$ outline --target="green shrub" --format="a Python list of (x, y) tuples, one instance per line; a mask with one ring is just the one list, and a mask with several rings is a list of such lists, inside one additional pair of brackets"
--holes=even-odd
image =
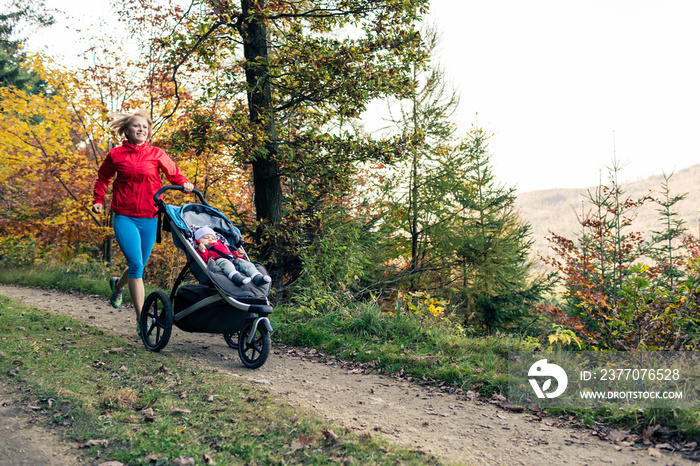
[(42, 252), (36, 239), (31, 236), (26, 236), (22, 237), (13, 235), (0, 237), (0, 266), (4, 268), (12, 268), (29, 267), (33, 265), (35, 260), (40, 256)]

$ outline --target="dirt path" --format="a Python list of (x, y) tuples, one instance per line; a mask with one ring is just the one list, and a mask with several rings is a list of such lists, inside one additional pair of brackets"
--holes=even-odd
[(20, 397), (7, 386), (0, 382), (0, 464), (18, 466), (33, 466), (37, 465), (56, 466), (64, 466), (77, 464), (76, 452), (73, 447), (65, 443), (60, 442), (58, 432), (47, 428), (42, 422), (37, 422), (40, 416), (36, 414), (36, 408), (20, 401)]
[[(597, 465), (604, 464), (627, 465), (697, 465), (663, 445), (644, 445), (634, 436), (625, 437), (619, 431), (574, 429), (560, 426), (566, 421), (507, 411), (487, 401), (438, 392), (407, 382), (381, 376), (363, 374), (333, 362), (318, 362), (311, 352), (289, 349), (274, 349), (264, 367), (254, 371), (244, 368), (233, 350), (229, 349), (220, 335), (185, 333), (174, 327), (170, 343), (162, 352), (164, 356), (188, 358), (203, 369), (214, 369), (230, 371), (312, 413), (331, 420), (337, 425), (374, 435), (383, 435), (393, 443), (435, 455), (448, 463), (472, 465)], [(87, 321), (91, 325), (110, 330), (136, 346), (143, 348), (135, 332), (135, 320), (131, 306), (116, 310), (100, 297), (0, 285), (0, 296), (7, 296), (36, 307)], [(57, 442), (53, 436), (27, 428), (26, 420), (32, 412), (15, 407), (11, 414), (4, 406), (0, 411), (1, 426), (5, 426), (10, 417), (18, 421), (13, 429), (21, 430), (25, 453), (21, 455), (7, 446), (17, 442), (0, 433), (0, 464), (69, 464), (62, 455), (71, 455), (70, 448)], [(34, 462), (22, 462), (22, 456), (43, 454), (60, 459), (54, 462), (36, 457)], [(0, 400), (8, 394), (0, 388)], [(32, 443), (39, 443), (40, 448), (32, 450)]]

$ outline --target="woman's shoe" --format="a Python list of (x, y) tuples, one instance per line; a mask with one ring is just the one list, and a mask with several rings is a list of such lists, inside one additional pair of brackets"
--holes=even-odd
[(123, 290), (117, 289), (117, 284), (119, 280), (119, 277), (112, 277), (109, 281), (111, 292), (110, 300), (110, 304), (115, 308), (120, 308), (122, 304), (122, 296)]

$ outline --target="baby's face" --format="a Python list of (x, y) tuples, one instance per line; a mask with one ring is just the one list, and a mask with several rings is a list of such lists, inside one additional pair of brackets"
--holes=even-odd
[(198, 241), (202, 244), (206, 245), (217, 242), (216, 241), (216, 239), (214, 235), (209, 234), (202, 236), (202, 238)]

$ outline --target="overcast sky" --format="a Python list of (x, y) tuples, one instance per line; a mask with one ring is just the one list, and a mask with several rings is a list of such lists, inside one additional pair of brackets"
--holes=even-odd
[[(552, 188), (576, 188), (596, 185), (615, 156), (626, 165), (619, 176), (623, 182), (665, 172), (670, 173), (700, 162), (700, 67), (697, 50), (700, 45), (700, 0), (432, 0), (429, 18), (442, 32), (441, 62), (462, 96), (461, 126), (466, 132), (478, 117), (479, 126), (494, 134), (489, 146), (497, 180), (522, 192)], [(91, 0), (88, 14), (83, 0), (48, 0), (47, 5), (63, 9), (79, 20), (83, 38), (97, 28), (89, 26), (99, 18), (109, 18), (107, 0)], [(73, 22), (60, 21), (42, 38), (68, 59), (81, 50), (77, 35), (65, 27)]]
[(700, 162), (700, 65), (697, 58), (700, 45), (700, 0), (501, 0), (473, 1), (433, 0), (430, 18), (435, 20), (443, 35), (442, 62), (462, 95), (462, 118), (466, 125), (472, 124), (478, 111), (478, 124), (495, 135), (490, 145), (496, 175), (504, 183), (522, 192), (539, 189), (595, 186), (616, 153), (618, 161), (628, 163), (619, 176), (621, 181), (634, 180), (655, 174), (670, 173)]

